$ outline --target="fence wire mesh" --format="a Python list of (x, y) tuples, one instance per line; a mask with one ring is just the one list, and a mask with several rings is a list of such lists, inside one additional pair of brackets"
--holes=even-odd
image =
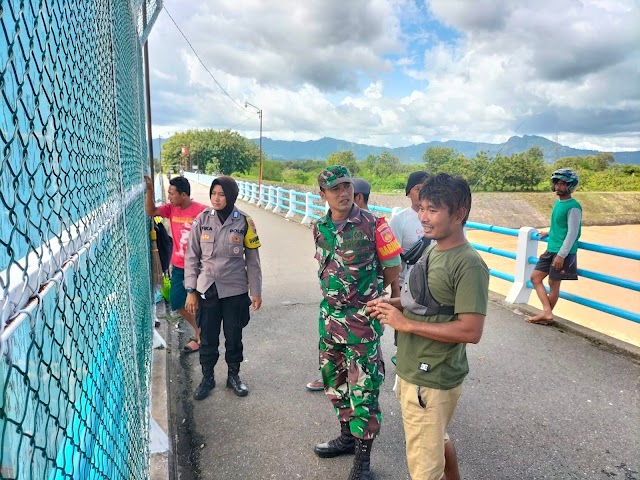
[[(0, 0), (0, 144), (0, 367), (0, 479), (75, 478), (135, 479), (148, 477), (148, 391), (152, 338), (148, 219), (144, 212), (144, 188), (142, 177), (146, 165), (141, 48), (140, 41), (151, 27), (140, 22), (140, 0)], [(146, 2), (148, 21), (156, 18), (162, 2)]]

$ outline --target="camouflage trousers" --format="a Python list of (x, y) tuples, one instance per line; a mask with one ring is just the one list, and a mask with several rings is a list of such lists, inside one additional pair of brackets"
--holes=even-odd
[(321, 372), (326, 394), (331, 401), (340, 422), (349, 422), (351, 431), (354, 436), (365, 440), (374, 438), (379, 432), (382, 419), (378, 398), (380, 388), (384, 379), (385, 371), (379, 340), (365, 343), (354, 344), (334, 343), (328, 338), (321, 338), (319, 345), (319, 356)]

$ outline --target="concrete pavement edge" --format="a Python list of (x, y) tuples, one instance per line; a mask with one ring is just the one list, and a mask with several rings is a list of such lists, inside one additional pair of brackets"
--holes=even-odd
[[(640, 347), (631, 344), (615, 338), (610, 337), (561, 317), (555, 317), (554, 322), (548, 326), (550, 327), (585, 338), (593, 344), (599, 347), (631, 358), (640, 364)], [(490, 301), (519, 315), (523, 315), (523, 322), (525, 315), (535, 315), (541, 312), (539, 310), (527, 304), (513, 304), (506, 302), (505, 297), (497, 293), (490, 291)]]
[[(163, 316), (157, 304), (155, 304), (156, 314), (152, 319), (158, 322), (158, 327), (154, 329), (154, 336), (159, 335), (164, 344), (159, 346), (155, 338), (152, 357), (151, 386), (151, 427), (151, 450), (149, 462), (151, 480), (172, 479), (169, 473), (169, 467), (171, 463), (171, 438), (169, 434), (171, 423), (168, 410), (167, 367), (167, 357), (166, 336), (167, 325), (162, 317), (158, 321), (158, 316)], [(164, 437), (162, 442), (158, 442), (158, 437)]]

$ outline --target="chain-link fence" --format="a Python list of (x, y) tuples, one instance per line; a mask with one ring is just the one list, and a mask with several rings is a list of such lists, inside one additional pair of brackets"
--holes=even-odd
[[(0, 479), (75, 478), (131, 479), (148, 477), (148, 390), (152, 337), (148, 220), (144, 212), (143, 172), (147, 164), (144, 124), (141, 43), (151, 26), (141, 23), (142, 0), (0, 0), (0, 137), (2, 152), (0, 163)], [(162, 3), (146, 1), (147, 20), (155, 20)]]

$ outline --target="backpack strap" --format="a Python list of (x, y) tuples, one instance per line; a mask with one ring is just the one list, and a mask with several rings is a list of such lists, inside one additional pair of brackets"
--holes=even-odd
[(433, 244), (428, 251), (426, 256), (426, 260), (425, 273), (427, 278), (426, 285), (427, 290), (429, 295), (439, 306), (437, 314), (442, 315), (446, 315), (450, 316), (455, 314), (455, 310), (453, 305), (443, 305), (432, 295), (428, 285), (429, 267), (429, 258), (431, 253), (435, 247)]

